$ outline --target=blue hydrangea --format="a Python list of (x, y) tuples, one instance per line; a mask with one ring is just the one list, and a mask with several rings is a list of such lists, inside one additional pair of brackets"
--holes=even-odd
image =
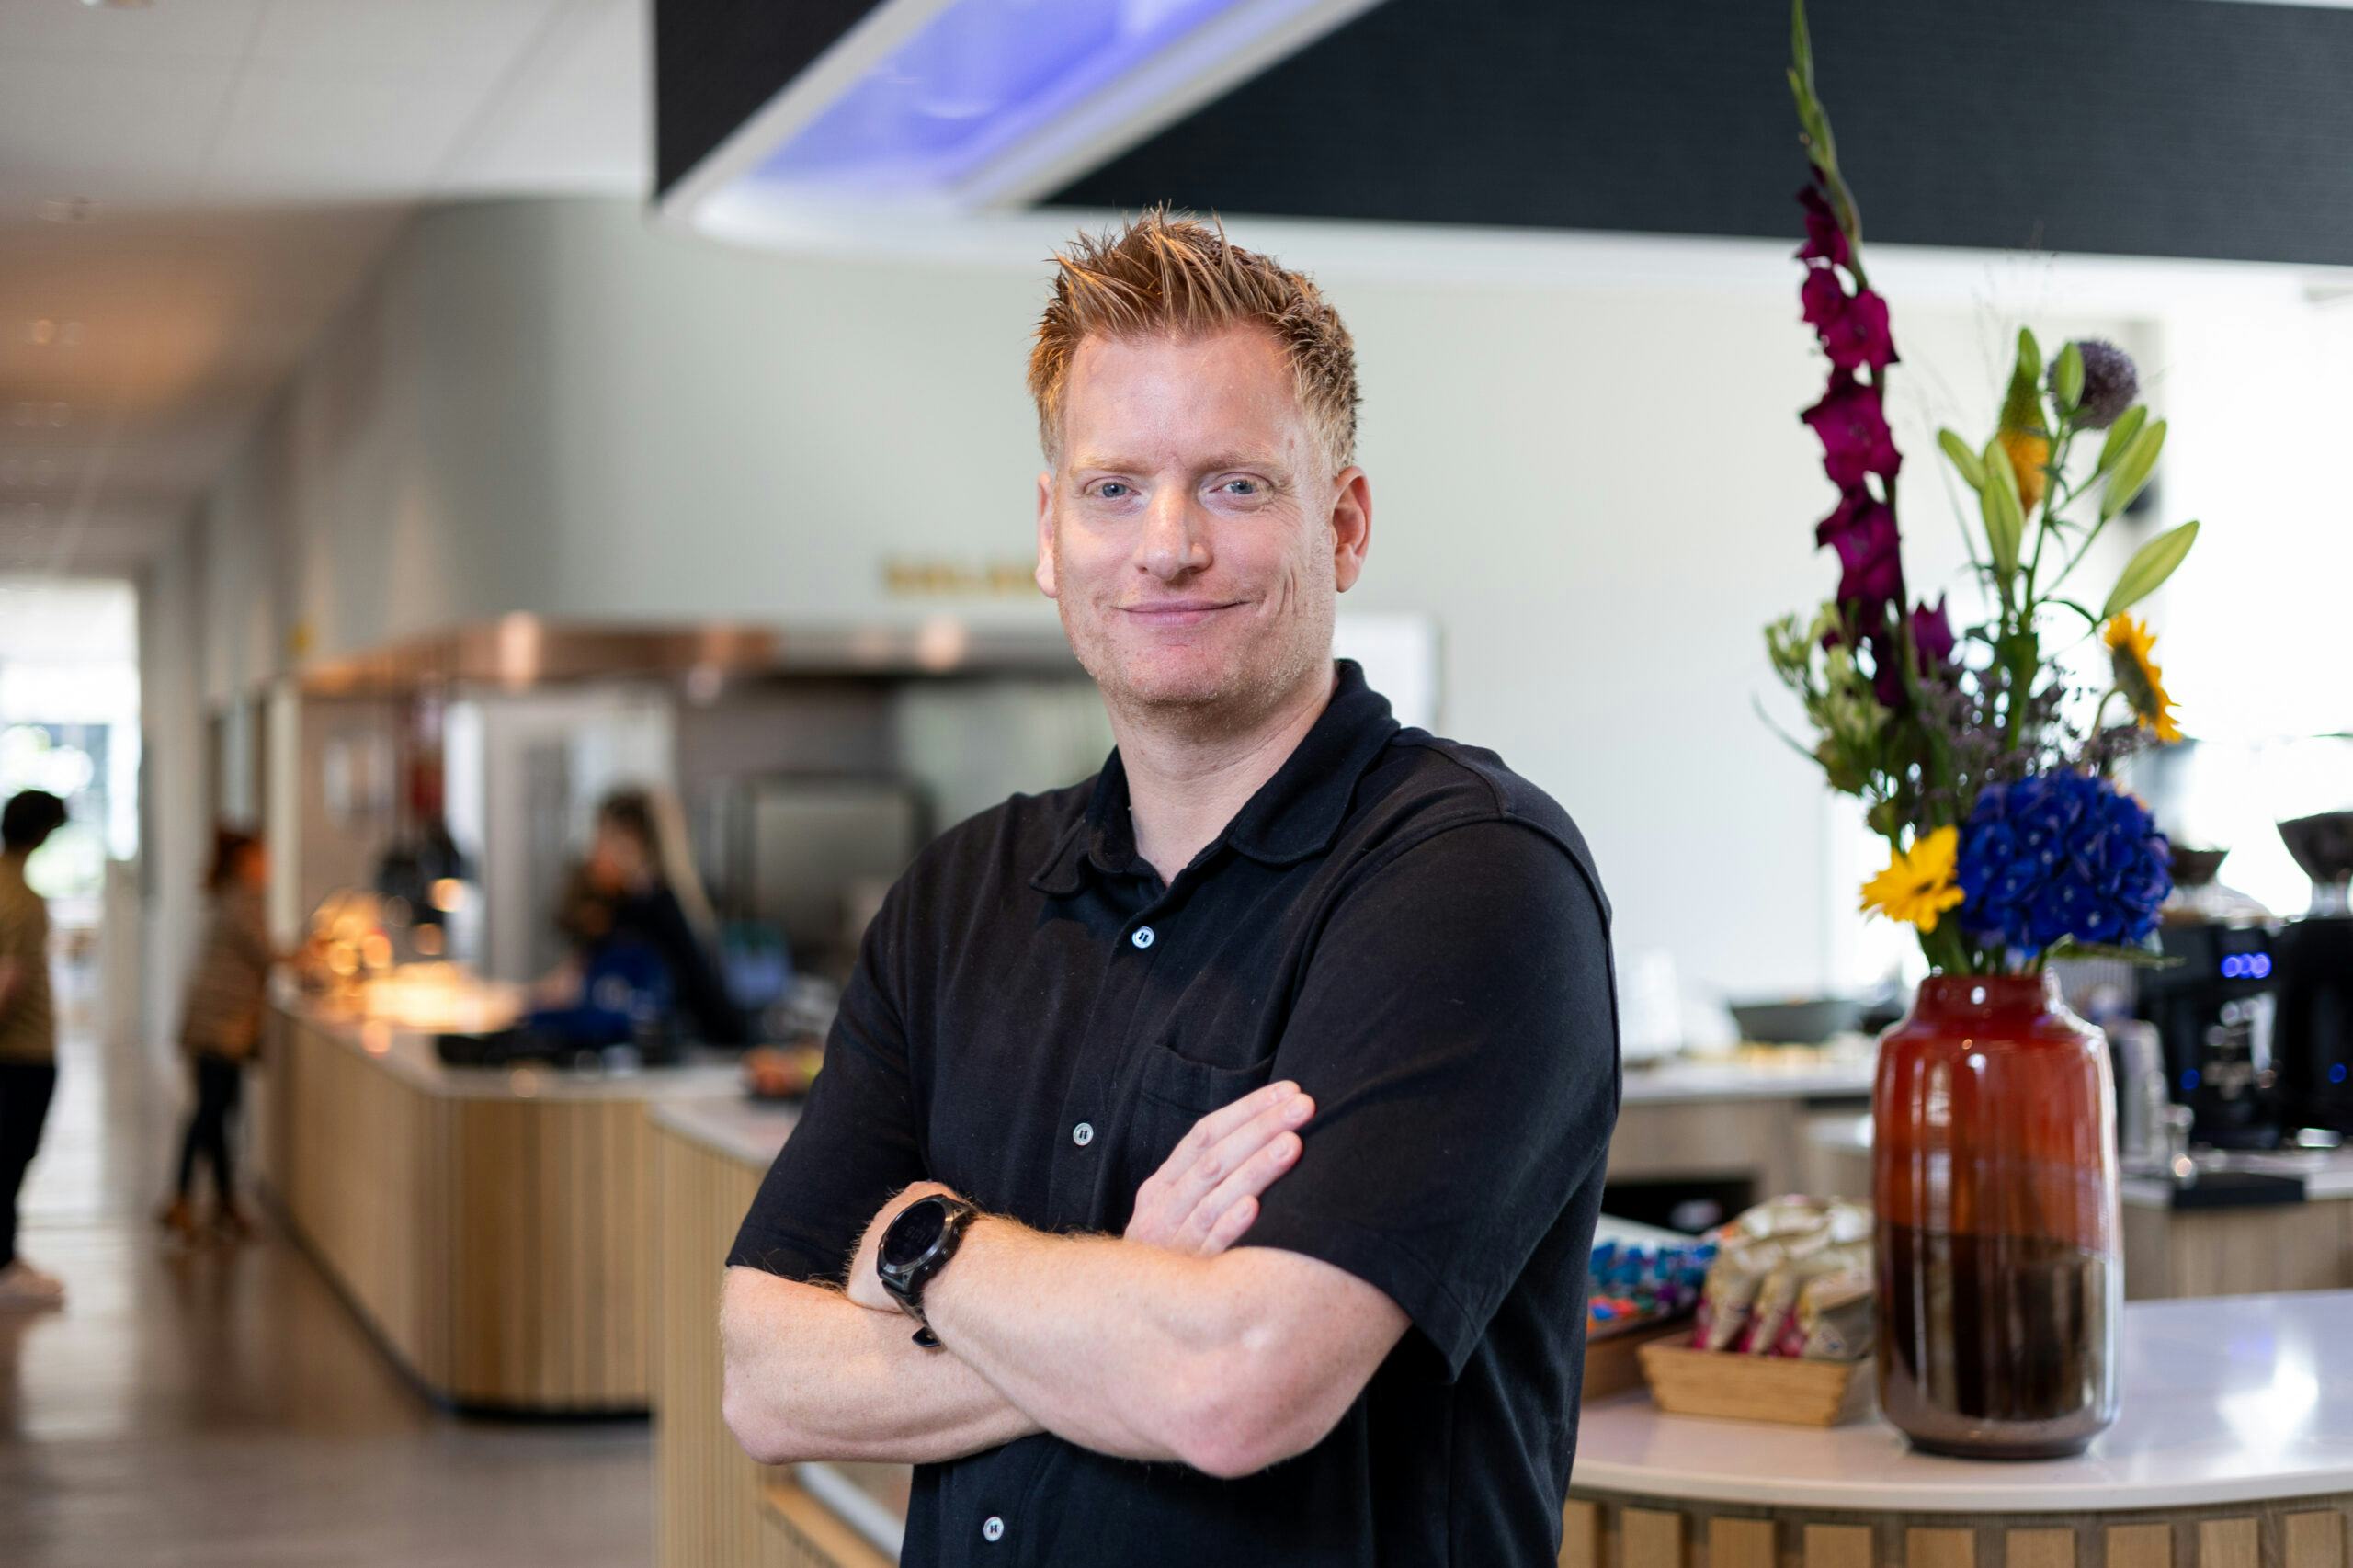
[(2089, 944), (2135, 944), (2145, 940), (2156, 926), (2158, 909), (2171, 889), (2169, 845), (2143, 805), (2105, 778), (2063, 771), (1987, 787), (1980, 795), (1963, 831), (1957, 877), (1966, 895), (1961, 916), (1964, 933), (1982, 942), (2000, 941), (2018, 953), (2034, 954), (2066, 937)]

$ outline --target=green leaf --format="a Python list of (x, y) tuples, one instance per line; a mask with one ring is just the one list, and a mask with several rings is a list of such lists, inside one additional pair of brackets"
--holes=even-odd
[(2099, 617), (2103, 622), (2135, 605), (2161, 585), (2176, 572), (2196, 541), (2200, 525), (2194, 520), (2149, 541), (2137, 552), (2121, 574)]
[(1992, 488), (2001, 488), (2007, 492), (2013, 505), (2024, 513), (2016, 472), (1997, 436), (1987, 443), (1981, 455), (1981, 462), (1987, 478), (1994, 482)]
[(2063, 411), (2072, 413), (2080, 402), (2084, 386), (2085, 372), (2082, 354), (2076, 344), (2071, 341), (2063, 347), (2053, 369), (2052, 381), (2053, 390)]
[(2145, 404), (2135, 404), (2112, 424), (2101, 449), (2096, 469), (2096, 475), (2107, 472), (2123, 455), (2146, 421), (2148, 410)]
[[(1997, 483), (1985, 485), (1981, 491), (1981, 511), (1985, 527), (1992, 560), (2006, 597), (2006, 582), (2018, 569), (2025, 524), (2020, 506), (2013, 488)], [(1995, 455), (2002, 462), (2006, 472), (2006, 460)]]
[(1804, 6), (1804, 0), (1792, 0), (1791, 23), (1791, 45), (1794, 65), (1793, 75), (1802, 79), (1810, 94), (1813, 84), (1813, 69), (1809, 30)]
[(2147, 483), (2163, 447), (2167, 428), (2166, 421), (2155, 420), (2138, 432), (2124, 451), (2109, 481), (2101, 501), (2100, 517), (2103, 523), (2121, 513)]
[(2165, 955), (2154, 949), (2080, 942), (2071, 937), (2063, 937), (2048, 949), (2047, 958), (2054, 961), (2072, 960), (2102, 960), (2122, 963), (2137, 968), (2155, 970), (2180, 967), (2184, 960)]
[(2019, 331), (2018, 351), (2018, 373), (2030, 384), (2040, 381), (2043, 363), (2039, 343), (2030, 328), (2022, 327)]
[(1970, 449), (1962, 438), (1949, 428), (1939, 429), (1938, 438), (1940, 448), (1960, 474), (1972, 489), (1983, 490), (1986, 481), (1984, 466), (1976, 453)]

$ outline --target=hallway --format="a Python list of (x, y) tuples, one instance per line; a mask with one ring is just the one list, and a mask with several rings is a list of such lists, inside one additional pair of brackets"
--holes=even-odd
[(0, 1560), (13, 1568), (297, 1568), (399, 1564), (405, 1568), (561, 1563), (566, 1568), (639, 1568), (652, 1558), (651, 1444), (645, 1423), (485, 1423), (438, 1412), (400, 1378), (301, 1251), (267, 1221), (254, 1243), (181, 1249), (165, 1244), (148, 1217), (164, 1183), (179, 1104), (176, 1085), (145, 1070), (131, 1046), (108, 1049), (93, 1036), (90, 979), (59, 968), (65, 1028), (59, 1096), (26, 1194), (24, 1251), (70, 1287), (63, 1312), (0, 1314)]

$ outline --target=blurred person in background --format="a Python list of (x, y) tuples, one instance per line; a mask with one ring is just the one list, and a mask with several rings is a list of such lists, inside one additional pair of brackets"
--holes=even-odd
[[(617, 1012), (604, 1004), (605, 981), (618, 978), (634, 996), (666, 995), (668, 1008), (693, 1037), (710, 1044), (734, 1045), (748, 1040), (745, 1021), (725, 989), (711, 955), (716, 925), (692, 859), (681, 812), (666, 793), (632, 789), (615, 791), (599, 805), (590, 851), (565, 890), (556, 915), (557, 925), (576, 949), (567, 973), (575, 973), (579, 1005), (571, 1017)], [(535, 1015), (544, 1026), (554, 1015)]]
[(26, 883), (28, 858), (68, 819), (63, 801), (43, 790), (24, 790), (0, 807), (0, 1308), (62, 1305), (63, 1283), (17, 1255), (17, 1199), (28, 1167), (38, 1149), (57, 1077), (55, 1017), (47, 954), (49, 925), (45, 903)]
[(213, 858), (205, 885), (211, 903), (206, 932), (191, 977), (180, 1040), (190, 1063), (196, 1102), (183, 1136), (175, 1196), (158, 1218), (166, 1228), (185, 1237), (198, 1231), (190, 1201), (199, 1157), (210, 1165), (216, 1199), (215, 1227), (235, 1239), (250, 1234), (251, 1225), (235, 1195), (232, 1127), (241, 1104), (244, 1070), (258, 1052), (267, 980), (278, 955), (270, 939), (264, 903), (268, 868), (266, 847), (255, 835), (223, 827), (217, 830)]

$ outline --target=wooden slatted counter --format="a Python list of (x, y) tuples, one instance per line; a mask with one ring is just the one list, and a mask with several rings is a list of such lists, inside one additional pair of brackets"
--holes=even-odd
[(2348, 1511), (2353, 1509), (2353, 1291), (2131, 1303), (2124, 1313), (2122, 1417), (2085, 1455), (2063, 1460), (1997, 1463), (1914, 1454), (1899, 1434), (1876, 1418), (1825, 1430), (1663, 1415), (1638, 1392), (1588, 1406), (1584, 1415), (1561, 1559), (1563, 1568), (2347, 1568)]
[(431, 1394), (460, 1409), (566, 1414), (639, 1414), (651, 1403), (652, 1150), (647, 1102), (733, 1093), (733, 1069), (704, 1065), (595, 1079), (542, 1069), (448, 1069), (437, 1060), (429, 1038), (376, 1023), (335, 1021), (284, 997), (271, 1014), (270, 1046), (255, 1088), (260, 1176), (278, 1210), (378, 1339)]

